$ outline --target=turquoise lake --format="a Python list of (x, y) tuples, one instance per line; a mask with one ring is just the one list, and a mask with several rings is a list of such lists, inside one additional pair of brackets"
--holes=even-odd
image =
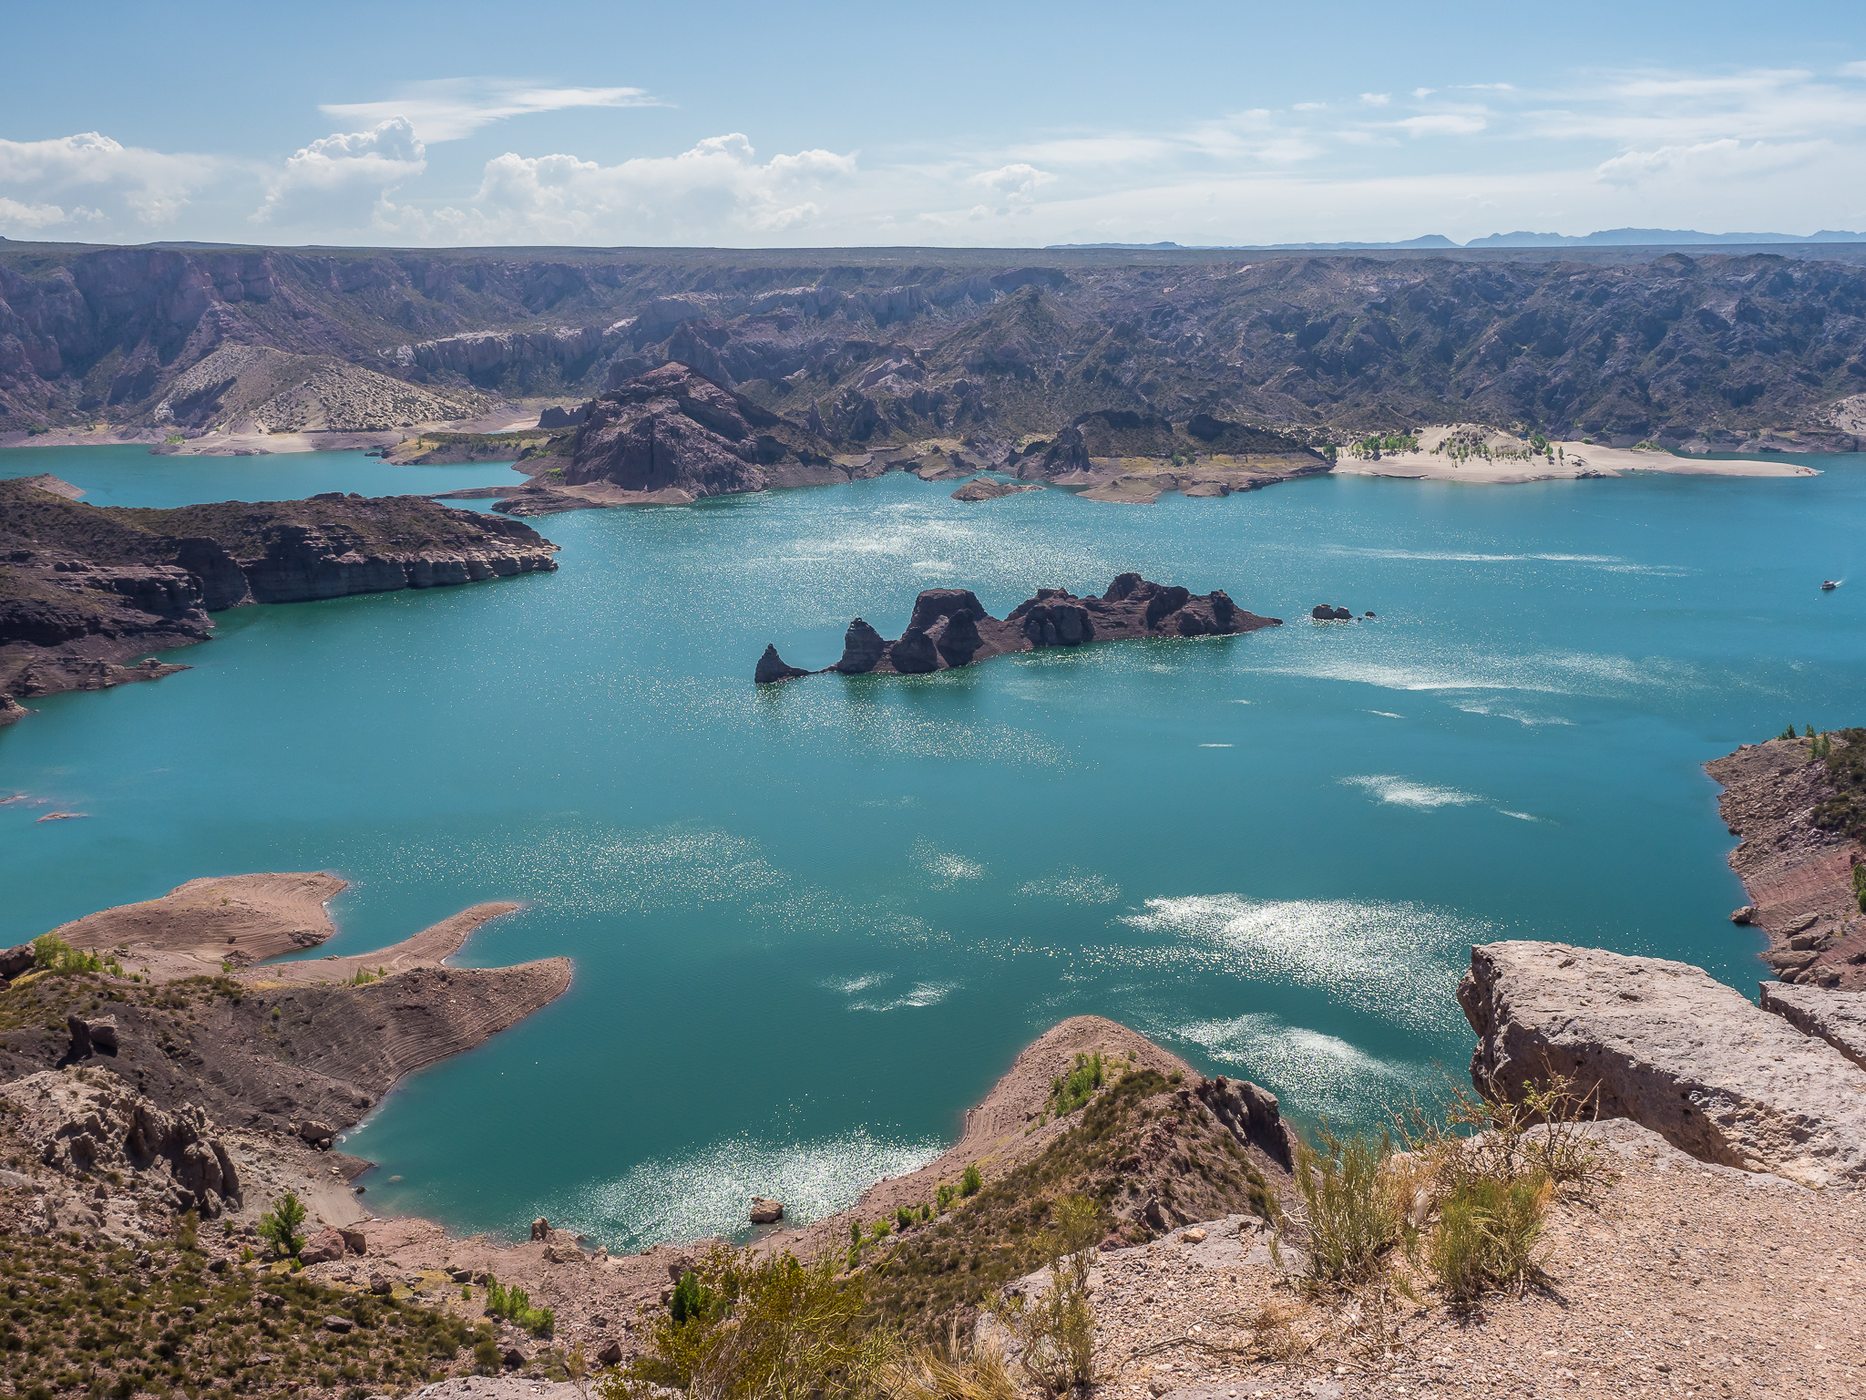
[[(1260, 1080), (1299, 1118), (1357, 1121), (1463, 1075), (1471, 1040), (1451, 995), (1473, 941), (1543, 936), (1688, 959), (1753, 992), (1760, 938), (1726, 919), (1741, 897), (1703, 761), (1794, 724), (1861, 723), (1866, 699), (1866, 457), (1827, 457), (1814, 479), (1633, 478), (1492, 488), (1326, 477), (1230, 498), (1121, 508), (1045, 491), (969, 506), (910, 476), (662, 509), (581, 512), (533, 522), (562, 547), (560, 572), (488, 585), (222, 613), (218, 641), (174, 655), (193, 669), (156, 683), (52, 699), (0, 736), (0, 785), (87, 816), (39, 826), (24, 803), (0, 808), (0, 943), (209, 874), (330, 867), (350, 879), (330, 951), (367, 951), (483, 899), (523, 899), (524, 912), (486, 927), (462, 961), (574, 957), (573, 990), (534, 1019), (401, 1087), (346, 1145), (380, 1163), (367, 1202), (510, 1235), (541, 1213), (616, 1248), (736, 1228), (754, 1190), (815, 1214), (937, 1151), (1020, 1046), (1063, 1015), (1093, 1011), (1123, 1019), (1208, 1069)], [(1124, 569), (1232, 597), (1289, 624), (1242, 638), (1124, 645), (1011, 659), (928, 679), (817, 677), (760, 693), (749, 677), (766, 641), (800, 666), (831, 662), (851, 615), (898, 633), (920, 587), (964, 584), (999, 612), (1043, 584), (1098, 591)], [(505, 479), (504, 468), (393, 468), (357, 454), (230, 460), (156, 458), (132, 449), (54, 449), (0, 454), (0, 473), (57, 471), (104, 504), (443, 488)], [(1322, 599), (1379, 613), (1372, 622), (1312, 624), (1307, 609)]]

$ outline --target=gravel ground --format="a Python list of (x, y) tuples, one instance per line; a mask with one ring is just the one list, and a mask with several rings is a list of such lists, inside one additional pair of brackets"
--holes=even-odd
[[(1103, 1395), (1129, 1400), (1254, 1400), (1258, 1397), (1481, 1397), (1666, 1396), (1843, 1397), (1866, 1392), (1866, 1195), (1810, 1189), (1695, 1161), (1630, 1124), (1605, 1125), (1622, 1175), (1590, 1204), (1563, 1203), (1553, 1211), (1545, 1249), (1547, 1284), (1522, 1296), (1493, 1300), (1474, 1318), (1457, 1318), (1430, 1294), (1334, 1307), (1308, 1304), (1280, 1279), (1262, 1233), (1237, 1216), (1162, 1241), (1101, 1256), (1095, 1280)], [(1281, 1361), (1264, 1356), (1291, 1344), (1305, 1349)]]

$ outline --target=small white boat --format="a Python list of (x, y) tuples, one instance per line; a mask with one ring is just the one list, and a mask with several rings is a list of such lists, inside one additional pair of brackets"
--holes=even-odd
[(1822, 591), (1833, 591), (1839, 586), (1836, 580), (1829, 579), (1822, 582), (1820, 586)]

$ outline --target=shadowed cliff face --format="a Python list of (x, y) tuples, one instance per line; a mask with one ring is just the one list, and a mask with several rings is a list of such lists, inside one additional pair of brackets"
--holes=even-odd
[[(1482, 421), (1531, 424), (1558, 436), (1700, 445), (1852, 446), (1866, 374), (1866, 270), (1843, 249), (1823, 256), (1631, 253), (1579, 255), (974, 252), (320, 252), (162, 248), (100, 249), (23, 245), (0, 252), (0, 431), (95, 420), (131, 425), (199, 424), (254, 398), (239, 376), (269, 362), (225, 347), (262, 347), (370, 372), (367, 384), (331, 384), (342, 402), (384, 404), (386, 379), (422, 388), (409, 403), (453, 404), (474, 391), (591, 395), (675, 359), (845, 449), (941, 434), (1015, 440), (1056, 433), (1083, 415), (1110, 411), (1341, 434), (1407, 422)], [(343, 414), (295, 404), (293, 412), (338, 428)], [(184, 377), (215, 352), (230, 371)]]
[[(555, 568), (554, 546), (519, 521), (455, 510), (419, 497), (370, 499), (332, 494), (295, 502), (215, 504), (162, 510), (89, 507), (27, 481), (0, 481), (0, 695), (41, 695), (160, 676), (179, 668), (155, 663), (125, 664), (146, 653), (209, 639), (211, 612), (251, 602), (290, 602), (467, 582)], [(0, 707), (0, 723), (19, 712)]]

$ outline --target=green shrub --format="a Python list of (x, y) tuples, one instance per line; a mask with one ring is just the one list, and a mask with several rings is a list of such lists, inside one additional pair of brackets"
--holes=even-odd
[(90, 951), (77, 949), (50, 932), (32, 940), (36, 968), (42, 970), (62, 974), (81, 973), (123, 975), (123, 968), (117, 959), (100, 955)]
[(963, 1197), (970, 1197), (976, 1195), (982, 1187), (982, 1176), (976, 1164), (969, 1164), (962, 1175), (959, 1187), (959, 1194)]
[(502, 1285), (494, 1278), (488, 1277), (486, 1313), (508, 1320), (535, 1337), (550, 1337), (554, 1331), (554, 1313), (550, 1308), (533, 1305), (526, 1290), (516, 1285)]
[(1535, 1258), (1554, 1188), (1548, 1177), (1535, 1173), (1514, 1178), (1474, 1177), (1458, 1183), (1439, 1202), (1439, 1219), (1428, 1249), (1428, 1262), (1449, 1302), (1465, 1308), (1487, 1292), (1526, 1285), (1540, 1273)]
[(879, 1335), (862, 1326), (862, 1286), (859, 1278), (839, 1277), (830, 1258), (807, 1267), (789, 1253), (762, 1258), (720, 1247), (691, 1271), (710, 1303), (678, 1321), (671, 1313), (656, 1319), (643, 1354), (598, 1385), (603, 1400), (634, 1400), (668, 1386), (714, 1400), (793, 1400), (866, 1394), (873, 1374), (884, 1357)]
[(258, 1233), (270, 1245), (276, 1257), (295, 1259), (299, 1256), (306, 1242), (302, 1230), (309, 1214), (295, 1192), (288, 1190), (274, 1202), (273, 1207), (262, 1215), (257, 1224)]
[(672, 1292), (669, 1305), (670, 1316), (676, 1325), (706, 1316), (714, 1311), (716, 1299), (701, 1281), (698, 1274), (689, 1269), (682, 1273)]
[(1091, 1054), (1077, 1053), (1073, 1066), (1065, 1075), (1059, 1076), (1053, 1081), (1049, 1098), (1050, 1112), (1057, 1117), (1065, 1116), (1083, 1106), (1105, 1082), (1106, 1072), (1102, 1054), (1098, 1051)]
[(1316, 1289), (1350, 1288), (1371, 1281), (1381, 1272), (1387, 1252), (1402, 1239), (1406, 1218), (1389, 1166), (1393, 1148), (1388, 1134), (1358, 1134), (1342, 1137), (1323, 1127), (1313, 1144), (1298, 1143), (1294, 1171), (1306, 1213), (1306, 1281)]

